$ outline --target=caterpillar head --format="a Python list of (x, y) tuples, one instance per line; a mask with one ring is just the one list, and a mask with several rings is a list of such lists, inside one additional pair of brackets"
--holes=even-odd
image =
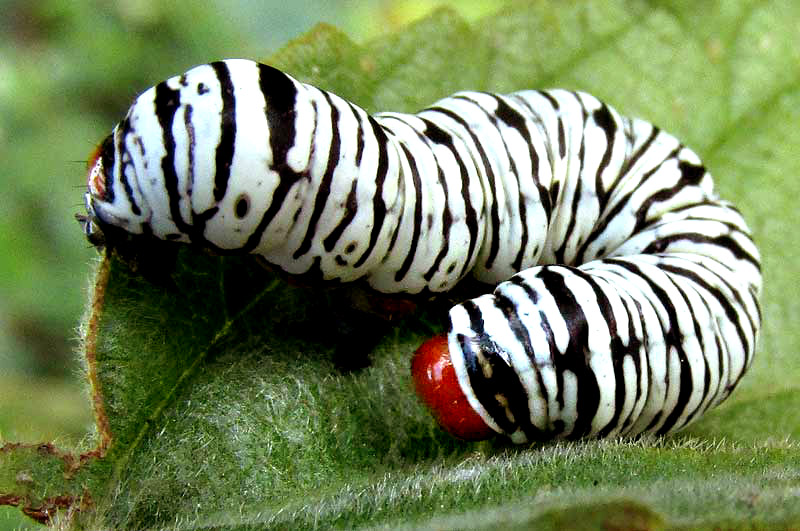
[[(126, 183), (119, 176), (124, 165), (117, 164), (115, 141), (119, 134), (120, 124), (91, 154), (88, 161), (87, 190), (84, 195), (86, 213), (75, 216), (90, 243), (99, 249), (106, 249), (118, 257), (133, 270), (139, 272), (155, 281), (159, 280), (160, 275), (153, 275), (148, 272), (157, 270), (156, 261), (164, 263), (167, 257), (174, 256), (174, 250), (170, 249), (165, 252), (164, 242), (153, 235), (146, 220), (151, 208), (139, 197), (134, 197), (129, 183), (125, 194)], [(127, 164), (130, 171), (135, 171), (131, 164)]]
[(490, 438), (496, 434), (470, 405), (466, 396), (460, 387), (456, 373), (452, 363), (447, 336), (439, 335), (425, 341), (413, 355), (411, 371), (417, 393), (423, 403), (428, 406), (441, 426), (452, 435), (465, 440), (484, 440)]
[(108, 202), (110, 189), (108, 185), (107, 172), (112, 168), (114, 159), (113, 144), (113, 135), (109, 135), (90, 155), (87, 165), (88, 172), (87, 185), (87, 191), (84, 195), (84, 202), (86, 210), (86, 215), (76, 213), (76, 218), (90, 243), (99, 248), (105, 247), (106, 241), (104, 228), (110, 228), (109, 224), (96, 213), (95, 207), (103, 202)]
[(302, 193), (289, 193), (289, 185), (306, 179), (312, 141), (308, 134), (301, 138), (293, 133), (298, 104), (313, 117), (313, 107), (308, 98), (298, 98), (295, 81), (275, 69), (246, 60), (227, 60), (199, 66), (166, 80), (140, 94), (124, 118), (90, 158), (87, 183), (86, 214), (78, 217), (91, 244), (118, 249), (132, 242), (158, 240), (187, 243), (222, 254), (241, 254), (273, 247), (281, 248), (305, 197)]

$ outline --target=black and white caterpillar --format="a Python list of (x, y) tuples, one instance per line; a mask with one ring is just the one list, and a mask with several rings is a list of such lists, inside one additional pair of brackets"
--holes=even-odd
[(515, 441), (663, 433), (681, 428), (727, 397), (752, 362), (761, 318), (758, 299), (761, 288), (759, 255), (740, 213), (714, 193), (711, 178), (695, 153), (648, 122), (627, 118), (589, 94), (559, 90), (531, 90), (502, 95), (460, 91), (415, 114), (383, 113), (372, 115), (331, 93), (297, 81), (272, 67), (245, 60), (229, 60), (200, 66), (145, 91), (90, 160), (84, 229), (91, 243), (113, 247), (138, 239), (186, 242), (224, 253), (253, 253), (288, 273), (341, 282), (361, 280), (380, 293), (432, 294), (447, 291), (468, 275), (497, 287), (494, 292), (452, 307), (447, 337), (430, 340), (415, 355), (413, 371), (417, 389), (447, 430), (461, 437), (480, 438), (499, 431)]

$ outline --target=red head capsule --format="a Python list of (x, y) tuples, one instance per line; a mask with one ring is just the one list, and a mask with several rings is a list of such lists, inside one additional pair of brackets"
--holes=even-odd
[(105, 174), (102, 161), (102, 152), (105, 144), (100, 144), (90, 155), (87, 166), (88, 172), (88, 177), (87, 182), (89, 191), (93, 196), (101, 198), (105, 197), (106, 192), (105, 181)]
[(438, 335), (424, 342), (415, 353), (412, 360), (411, 370), (417, 393), (421, 399), (431, 410), (441, 426), (452, 435), (465, 440), (485, 440), (497, 434), (489, 427), (472, 407), (460, 387), (451, 360), (446, 335)]

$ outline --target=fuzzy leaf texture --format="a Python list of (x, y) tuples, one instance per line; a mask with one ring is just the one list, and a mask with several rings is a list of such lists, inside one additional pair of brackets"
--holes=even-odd
[(0, 502), (21, 507), (33, 517), (77, 528), (150, 529), (229, 529), (361, 527), (578, 529), (587, 526), (651, 529), (682, 527), (800, 527), (800, 337), (800, 290), (797, 286), (800, 176), (800, 4), (788, 0), (712, 2), (652, 1), (570, 2), (542, 1), (515, 4), (470, 26), (450, 10), (441, 10), (398, 33), (359, 46), (330, 26), (319, 26), (266, 61), (298, 78), (334, 92), (372, 111), (412, 111), (463, 88), (504, 92), (522, 89), (561, 87), (589, 91), (626, 114), (655, 122), (697, 151), (714, 176), (720, 194), (741, 209), (762, 251), (765, 282), (763, 332), (755, 364), (731, 398), (688, 430), (660, 440), (554, 443), (513, 449), (500, 441), (467, 444), (444, 435), (414, 396), (408, 370), (411, 354), (424, 338), (442, 330), (443, 309), (424, 309), (383, 336), (371, 354), (371, 366), (345, 374), (337, 369), (334, 361), (336, 316), (327, 313), (326, 293), (288, 285), (245, 257), (220, 259), (185, 249), (180, 252), (170, 288), (142, 281), (113, 260), (98, 267), (97, 286), (85, 328), (86, 372), (98, 421), (96, 434), (86, 449), (6, 444), (0, 451)]

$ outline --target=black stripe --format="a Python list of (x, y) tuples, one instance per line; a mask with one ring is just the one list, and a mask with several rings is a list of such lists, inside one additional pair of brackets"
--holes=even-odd
[(572, 439), (582, 438), (590, 433), (592, 421), (598, 411), (600, 398), (599, 385), (596, 376), (589, 366), (588, 334), (590, 326), (582, 308), (566, 284), (564, 276), (556, 272), (557, 270), (566, 271), (571, 275), (577, 269), (564, 266), (551, 266), (542, 268), (537, 275), (554, 299), (560, 315), (568, 329), (569, 341), (566, 350), (555, 358), (555, 369), (561, 376), (559, 384), (559, 394), (563, 396), (563, 373), (568, 370), (574, 373), (577, 380), (577, 417), (574, 428), (568, 436)]
[(375, 177), (376, 189), (373, 198), (373, 221), (367, 248), (353, 266), (358, 268), (365, 262), (373, 250), (376, 244), (382, 229), (387, 210), (386, 205), (383, 199), (383, 189), (388, 170), (388, 145), (390, 141), (382, 126), (378, 123), (370, 116), (367, 117), (369, 125), (373, 132), (378, 144), (378, 153), (379, 159)]
[[(656, 298), (649, 302), (654, 305), (658, 304), (666, 311), (669, 327), (663, 335), (665, 344), (666, 360), (666, 367), (665, 378), (667, 389), (665, 397), (669, 395), (670, 379), (669, 375), (670, 353), (673, 347), (677, 354), (680, 366), (678, 386), (679, 390), (676, 403), (672, 410), (668, 411), (664, 410), (665, 404), (659, 413), (648, 426), (647, 431), (657, 425), (663, 415), (667, 415), (665, 422), (656, 433), (660, 435), (665, 434), (685, 408), (690, 397), (693, 387), (688, 357), (683, 347), (683, 335), (679, 327), (676, 309), (673, 302), (661, 285), (653, 280), (636, 265), (624, 260), (609, 260), (609, 262), (619, 265), (645, 281)], [(666, 278), (674, 285), (668, 274)], [(648, 355), (648, 365), (650, 360)]]
[[(116, 132), (120, 141), (115, 146), (115, 133), (108, 135), (103, 141), (100, 147), (100, 161), (102, 162), (104, 177), (104, 200), (113, 203), (115, 196), (113, 181), (113, 171), (115, 162), (117, 157), (115, 151), (118, 148), (120, 152), (120, 160), (123, 151), (127, 152), (126, 142), (127, 136), (131, 130), (129, 120), (126, 118)], [(120, 179), (124, 179), (123, 186), (127, 189), (129, 186), (123, 170), (120, 173)]]
[(602, 179), (602, 175), (609, 165), (613, 151), (616, 135), (617, 137), (617, 125), (607, 105), (603, 103), (600, 108), (595, 110), (592, 114), (592, 118), (597, 126), (602, 129), (606, 137), (607, 141), (606, 147), (596, 173), (595, 180), (595, 191), (597, 195), (600, 206), (601, 213), (605, 207), (608, 198), (608, 194), (603, 185)]
[(558, 151), (560, 160), (565, 158), (566, 152), (566, 143), (565, 132), (563, 122), (560, 115), (557, 118), (557, 131), (558, 129), (557, 137)]
[[(710, 394), (710, 399), (705, 406), (704, 411), (707, 411), (714, 401), (715, 397), (721, 399), (729, 394), (724, 390), (728, 389), (728, 382), (723, 380), (723, 373), (726, 363), (727, 345), (722, 342), (718, 328), (715, 328), (714, 338), (717, 351), (718, 363), (718, 379), (717, 384), (712, 394)], [(728, 369), (728, 375), (730, 378), (730, 363), (727, 363)], [(708, 306), (705, 300), (706, 305)]]
[[(297, 94), (295, 86), (290, 78), (278, 70), (266, 65), (259, 64), (259, 86), (265, 100), (264, 110), (269, 128), (269, 141), (272, 158), (271, 168), (278, 173), (280, 180), (269, 205), (256, 228), (242, 248), (243, 252), (250, 252), (258, 246), (264, 232), (282, 206), (289, 191), (299, 180), (307, 176), (303, 173), (296, 172), (287, 164), (287, 153), (294, 143), (296, 134), (295, 121), (295, 105)], [(313, 126), (316, 127), (316, 116)]]
[[(742, 327), (742, 323), (737, 314), (736, 309), (727, 297), (718, 289), (711, 285), (694, 271), (670, 264), (659, 264), (660, 268), (671, 273), (683, 276), (701, 287), (715, 299), (722, 307), (729, 322), (734, 326), (746, 357), (744, 361), (742, 373), (738, 376), (735, 382), (730, 386), (731, 390), (736, 385), (743, 374), (748, 362), (747, 353), (753, 351), (753, 347), (747, 339), (747, 335)], [(739, 296), (738, 291), (734, 289), (721, 277), (714, 275), (729, 288), (738, 300), (740, 307), (744, 308), (743, 302)], [(751, 320), (749, 323), (754, 338), (757, 331), (757, 326)], [(715, 274), (708, 269), (706, 270), (712, 274)], [(699, 295), (704, 298), (702, 294)]]
[[(628, 204), (634, 192), (631, 191), (618, 201), (614, 205), (611, 210), (601, 213), (600, 220), (593, 226), (592, 231), (578, 249), (575, 259), (576, 263), (584, 263), (597, 257), (594, 256), (586, 256), (588, 246), (597, 240), (604, 232), (610, 223), (615, 220), (620, 213)], [(603, 247), (600, 254), (602, 256), (614, 250), (609, 248)]]
[[(640, 186), (651, 177), (660, 171), (664, 163), (678, 153), (674, 150), (655, 166), (643, 174), (638, 185), (615, 203), (611, 210), (605, 212), (601, 212), (600, 219), (596, 222), (586, 240), (580, 245), (576, 254), (576, 263), (583, 263), (595, 257), (587, 257), (586, 252), (589, 246), (603, 234), (611, 222), (615, 220), (620, 212), (629, 205), (630, 200)], [(647, 198), (642, 204), (637, 211), (632, 213), (636, 220), (635, 225), (631, 232), (632, 235), (641, 230), (647, 223), (647, 213), (653, 202), (670, 199), (680, 191), (679, 185), (670, 189), (659, 191)], [(602, 254), (606, 254), (614, 249), (602, 249)]]
[(326, 252), (331, 252), (335, 247), (345, 229), (349, 226), (356, 215), (358, 210), (357, 191), (358, 179), (353, 178), (351, 188), (345, 201), (344, 208), (344, 215), (338, 224), (324, 240), (323, 245)]
[[(449, 207), (449, 199), (447, 183), (444, 173), (435, 156), (435, 152), (430, 144), (434, 140), (422, 133), (418, 132), (414, 129), (419, 139), (424, 143), (429, 150), (435, 161), (437, 182), (442, 187), (444, 198), (442, 209), (442, 230), (441, 247), (432, 265), (423, 275), (424, 280), (429, 283), (434, 275), (438, 270), (442, 261), (446, 256), (449, 250), (449, 233), (452, 226), (452, 214)], [(432, 172), (425, 172), (426, 177), (432, 175)]]
[(294, 144), (297, 133), (295, 120), (296, 108), (297, 90), (291, 79), (284, 73), (267, 65), (259, 64), (259, 86), (265, 101), (265, 112), (268, 123), (273, 167), (281, 171), (287, 171), (287, 153)]
[(625, 357), (631, 352), (631, 345), (626, 346), (622, 343), (621, 336), (616, 317), (610, 302), (596, 280), (590, 275), (581, 270), (572, 271), (590, 286), (595, 295), (599, 309), (609, 333), (610, 341), (609, 346), (612, 368), (614, 375), (614, 411), (611, 418), (599, 432), (598, 437), (602, 438), (608, 435), (619, 424), (619, 420), (625, 400), (626, 387), (625, 383), (624, 364)]
[(216, 148), (215, 159), (214, 198), (219, 203), (226, 193), (235, 148), (236, 132), (235, 98), (233, 85), (226, 62), (219, 61), (211, 63), (220, 84), (220, 96), (222, 103), (222, 108), (220, 112), (220, 141)]
[(311, 247), (312, 240), (316, 232), (317, 225), (326, 205), (330, 192), (334, 173), (339, 162), (341, 148), (339, 116), (338, 108), (333, 103), (328, 93), (322, 93), (330, 108), (330, 117), (331, 139), (326, 168), (314, 197), (314, 204), (305, 235), (300, 246), (292, 256), (296, 260), (307, 253)]
[[(551, 190), (542, 184), (539, 178), (540, 170), (540, 163), (539, 154), (534, 147), (533, 140), (528, 142), (529, 157), (532, 163), (532, 176), (539, 192), (541, 204), (545, 212), (548, 225), (549, 225), (557, 194), (557, 189), (558, 183), (555, 183), (556, 187), (556, 192), (551, 195)], [(530, 112), (528, 119), (543, 128), (541, 117), (539, 111), (532, 106), (531, 102), (526, 99), (515, 94), (511, 94), (510, 97)], [(558, 103), (551, 95), (538, 91), (539, 94), (546, 97), (557, 111)], [(554, 168), (554, 161), (549, 150), (545, 149), (544, 155), (546, 156), (551, 168)], [(539, 130), (535, 130), (535, 134), (539, 137), (544, 136), (543, 132)], [(532, 139), (533, 135), (529, 135), (527, 138)]]
[(442, 187), (444, 195), (444, 206), (442, 209), (442, 245), (431, 267), (424, 273), (423, 277), (426, 282), (430, 282), (434, 275), (439, 269), (443, 260), (448, 254), (450, 247), (449, 237), (452, 226), (453, 218), (449, 206), (449, 194), (446, 179), (441, 166), (437, 164), (437, 173), (438, 181)]
[[(578, 179), (575, 184), (575, 188), (573, 193), (572, 204), (569, 214), (569, 221), (561, 243), (557, 248), (553, 249), (553, 251), (556, 263), (561, 264), (566, 264), (565, 256), (566, 248), (568, 244), (574, 228), (580, 200), (580, 195), (582, 192), (582, 179)], [(562, 217), (566, 212), (561, 212)], [(567, 265), (572, 265), (571, 263)]]
[[(680, 392), (674, 409), (670, 411), (657, 434), (662, 435), (679, 427), (676, 423), (681, 415), (686, 411), (687, 417), (685, 422), (689, 422), (701, 404), (701, 400), (693, 412), (687, 410), (694, 388), (693, 374), (696, 368), (692, 364), (686, 351), (682, 348), (675, 348), (679, 354), (681, 369), (680, 383), (681, 381)], [(693, 315), (694, 309), (681, 287), (668, 275), (673, 285), (683, 300), (689, 312)], [(693, 328), (698, 341), (702, 346), (699, 326), (696, 320), (692, 319)], [(706, 373), (709, 366), (705, 360), (705, 353), (701, 345), (701, 357), (705, 365)], [(669, 310), (674, 311), (674, 299), (669, 299)], [(704, 394), (708, 386), (708, 377), (705, 383)], [(681, 346), (683, 335), (681, 332)], [(677, 327), (677, 316), (675, 322)], [(672, 319), (672, 312), (669, 317)]]
[[(141, 210), (135, 200), (132, 187), (127, 177), (127, 169), (130, 167), (133, 171), (135, 176), (135, 169), (133, 163), (133, 157), (130, 152), (127, 145), (127, 140), (130, 135), (135, 134), (129, 116), (120, 124), (119, 165), (119, 177), (127, 198), (131, 206), (131, 212), (137, 216), (141, 214)], [(115, 150), (111, 136), (104, 141), (101, 151), (101, 156), (105, 175), (113, 175), (113, 168), (115, 157)], [(114, 201), (114, 193), (113, 184), (106, 182), (106, 200), (110, 202)], [(142, 148), (143, 156), (145, 150)]]
[[(499, 210), (496, 198), (497, 185), (495, 176), (488, 158), (475, 130), (464, 118), (449, 109), (438, 107), (433, 107), (430, 109), (447, 116), (460, 125), (463, 129), (470, 137), (480, 157), (480, 162), (484, 169), (486, 177), (488, 181), (491, 192), (484, 191), (484, 205), (487, 201), (486, 196), (492, 195), (490, 214), (491, 233), (484, 236), (491, 238), (489, 252), (487, 257), (486, 264), (490, 264), (494, 261), (499, 249), (500, 229)], [(477, 170), (478, 161), (473, 159)], [(471, 156), (473, 151), (469, 150)], [(461, 98), (474, 103), (465, 98)]]
[[(652, 194), (645, 199), (634, 214), (636, 221), (635, 227), (632, 233), (635, 234), (648, 224), (647, 217), (650, 207), (655, 203), (667, 201), (673, 198), (685, 188), (680, 179), (674, 186), (668, 188), (664, 188)], [(643, 174), (637, 185), (637, 189), (656, 174), (662, 179), (661, 171), (668, 160), (675, 158), (680, 150), (680, 146), (671, 152), (661, 161)]]
[(692, 186), (699, 186), (703, 178), (706, 174), (706, 168), (702, 165), (697, 165), (684, 160), (680, 160), (678, 167), (681, 173), (681, 182), (685, 187)]
[[(497, 104), (495, 115), (497, 119), (494, 125), (500, 130), (497, 120), (517, 131), (528, 146), (531, 163), (533, 167), (538, 165), (538, 157), (532, 147), (532, 142), (525, 119), (517, 110), (512, 107), (502, 97), (493, 96)], [(526, 201), (523, 194), (519, 193), (517, 202), (522, 232), (519, 243), (517, 255), (512, 262), (511, 266), (514, 271), (522, 270), (522, 264), (529, 238)], [(511, 174), (518, 180), (518, 191), (521, 187), (520, 181), (523, 176), (520, 175), (507, 144), (503, 141), (503, 146), (509, 161)], [(487, 267), (491, 267), (491, 263), (487, 263)], [(532, 175), (536, 175), (536, 169)]]
[[(520, 176), (514, 160), (503, 138), (499, 123), (500, 122), (518, 131), (523, 138), (529, 143), (530, 139), (527, 134), (524, 118), (498, 96), (490, 93), (483, 94), (494, 99), (497, 105), (494, 113), (490, 113), (478, 102), (466, 96), (458, 96), (458, 98), (471, 102), (482, 112), (495, 128), (505, 151), (509, 166), (509, 174), (517, 179), (517, 189), (520, 189)], [(520, 193), (517, 202), (522, 232), (519, 249), (516, 257), (512, 264), (512, 268), (518, 272), (521, 268), (521, 264), (524, 254), (524, 250), (528, 240), (528, 231), (526, 209), (526, 205)], [(500, 226), (493, 233), (493, 237), (489, 255), (484, 265), (486, 269), (491, 269), (499, 251), (501, 236)], [(512, 197), (506, 193), (507, 201), (512, 201)], [(483, 157), (484, 162), (488, 161), (488, 157)]]
[[(581, 144), (577, 154), (580, 161), (581, 169), (578, 173), (578, 179), (576, 183), (572, 198), (572, 205), (566, 231), (559, 247), (552, 250), (556, 260), (556, 263), (563, 264), (567, 246), (572, 230), (575, 226), (575, 216), (577, 212), (581, 194), (582, 182), (582, 175), (584, 148), (584, 138), (581, 134)], [(563, 159), (566, 154), (567, 147), (562, 116), (558, 114), (557, 118), (558, 124), (558, 156)], [(581, 109), (585, 117), (586, 112), (581, 105)], [(557, 182), (553, 189), (557, 192)], [(565, 174), (564, 180), (566, 181), (568, 174)], [(564, 189), (565, 193), (567, 189), (565, 185)], [(563, 211), (559, 215), (564, 216)]]
[(660, 128), (651, 125), (651, 133), (645, 141), (631, 156), (626, 159), (621, 168), (616, 182), (621, 182), (623, 177), (632, 169), (639, 160), (648, 150), (660, 133)]
[(361, 165), (365, 144), (364, 133), (362, 125), (363, 120), (362, 120), (358, 109), (350, 102), (346, 102), (352, 113), (355, 119), (357, 128), (355, 135), (356, 141), (356, 147), (355, 164), (357, 167)]
[(187, 178), (187, 188), (186, 192), (188, 197), (192, 196), (195, 177), (195, 160), (196, 138), (194, 126), (192, 122), (193, 108), (192, 104), (186, 104), (184, 111), (184, 126), (186, 130), (188, 139), (187, 154), (188, 163), (187, 168), (188, 173)]
[[(514, 433), (517, 429), (518, 418), (513, 423), (507, 416), (505, 407), (498, 402), (497, 397), (499, 395), (507, 398), (509, 406), (513, 405), (515, 401), (526, 403), (526, 397), (523, 390), (521, 396), (518, 380), (514, 370), (504, 361), (502, 351), (498, 345), (486, 334), (483, 317), (480, 310), (474, 302), (470, 300), (462, 304), (470, 319), (470, 327), (477, 337), (471, 341), (461, 334), (457, 334), (457, 339), (464, 354), (464, 360), (471, 387), (482, 406), (499, 427), (506, 433)], [(483, 358), (490, 368), (490, 377), (486, 376), (480, 363), (479, 357)], [(513, 386), (514, 380), (518, 384), (509, 390), (506, 386)]]
[[(565, 258), (566, 249), (573, 235), (578, 213), (581, 207), (584, 182), (583, 170), (585, 166), (585, 155), (586, 151), (585, 140), (585, 135), (582, 135), (578, 155), (579, 165), (578, 176), (573, 193), (569, 219), (567, 227), (560, 246), (554, 250), (554, 255), (557, 263), (563, 264), (566, 263)], [(582, 113), (582, 118), (584, 125), (587, 117), (585, 109), (581, 105)], [(576, 244), (580, 245), (580, 240)], [(562, 211), (561, 216), (565, 215)]]
[[(643, 373), (642, 361), (640, 355), (640, 351), (644, 345), (637, 335), (634, 323), (634, 317), (638, 318), (638, 323), (644, 323), (644, 318), (641, 305), (637, 299), (628, 294), (635, 310), (636, 314), (634, 315), (627, 300), (620, 296), (629, 316), (628, 323), (628, 336), (629, 340), (627, 350), (630, 357), (633, 362), (636, 373), (636, 392), (631, 409), (626, 417), (618, 419), (620, 426), (620, 433), (622, 433), (638, 419), (638, 416), (634, 416), (636, 409), (643, 397), (643, 388), (646, 382)], [(649, 364), (645, 363), (645, 368), (649, 371)], [(649, 384), (650, 376), (648, 373), (647, 383)]]
[[(642, 301), (650, 307), (657, 318), (654, 324), (659, 327), (661, 334), (660, 342), (667, 337), (656, 305), (660, 303), (644, 291), (637, 288), (635, 293), (630, 293), (639, 313), (643, 337), (645, 368), (647, 372), (648, 394), (644, 398), (646, 407), (652, 398), (653, 388), (652, 382), (656, 380), (650, 356), (651, 343), (653, 342), (646, 326), (642, 309)], [(621, 280), (623, 288), (630, 280), (631, 273), (641, 276), (640, 269), (625, 258), (611, 258), (601, 261), (605, 264), (616, 266), (616, 269), (607, 271)], [(650, 431), (660, 420), (664, 412), (662, 403), (661, 409), (655, 412), (648, 425), (637, 431), (641, 433)], [(641, 420), (641, 411), (638, 417), (630, 419), (629, 426)], [(667, 367), (669, 352), (665, 346), (665, 368)], [(669, 374), (665, 371), (665, 385), (669, 386)], [(668, 388), (664, 394), (665, 398), (667, 394)]]
[[(541, 310), (539, 310), (539, 318), (542, 332), (548, 344), (549, 349), (548, 366), (553, 367), (557, 380), (556, 385), (557, 393), (554, 399), (561, 410), (564, 407), (563, 386), (563, 374), (559, 371), (555, 370), (555, 360), (560, 354), (556, 346), (554, 335), (546, 314)], [(526, 295), (534, 305), (538, 307), (539, 297), (538, 293), (519, 275), (515, 275), (508, 281), (520, 287), (525, 291)], [(549, 404), (550, 400), (549, 393), (546, 387), (541, 387), (542, 398)], [(537, 368), (546, 365), (533, 359), (532, 362)], [(556, 432), (560, 433), (561, 429)]]
[(555, 111), (560, 111), (560, 105), (557, 99), (547, 91), (537, 90), (536, 92), (541, 96), (548, 101)]
[(478, 225), (478, 214), (472, 204), (469, 194), (469, 175), (463, 161), (454, 144), (454, 140), (452, 136), (433, 122), (424, 118), (423, 120), (426, 126), (425, 134), (432, 142), (446, 146), (452, 153), (460, 171), (462, 185), (461, 188), (461, 193), (465, 206), (465, 222), (470, 235), (467, 252), (464, 262), (458, 276), (460, 278), (466, 274), (468, 267), (472, 260), (473, 255), (477, 250), (479, 226)]
[(643, 251), (644, 254), (666, 253), (670, 244), (677, 242), (686, 241), (698, 244), (705, 244), (729, 250), (737, 260), (743, 260), (749, 262), (758, 268), (758, 261), (739, 245), (737, 241), (729, 235), (725, 234), (714, 236), (698, 232), (696, 233), (678, 233), (664, 236), (650, 243)]
[[(540, 200), (546, 216), (548, 225), (552, 216), (553, 204), (549, 191), (541, 182), (539, 178), (540, 174), (540, 160), (539, 153), (534, 149), (533, 134), (527, 129), (527, 119), (525, 128), (526, 132), (525, 137), (529, 152), (529, 156), (532, 166), (532, 177), (539, 192)], [(530, 105), (527, 100), (521, 99), (515, 99), (530, 110), (531, 114), (529, 118), (534, 119), (540, 118), (538, 114)], [(549, 153), (545, 149), (545, 155), (552, 166)], [(540, 131), (536, 131), (537, 136), (541, 135)]]
[(419, 241), (419, 237), (421, 232), (422, 218), (422, 185), (416, 162), (412, 154), (406, 145), (401, 143), (400, 145), (405, 155), (410, 167), (415, 194), (415, 198), (413, 224), (413, 231), (411, 241), (411, 246), (399, 270), (395, 273), (394, 282), (400, 282), (406, 276), (414, 260)]
[[(509, 402), (508, 406), (520, 428), (525, 434), (528, 440), (544, 440), (547, 423), (545, 423), (545, 431), (541, 430), (532, 423), (530, 407), (528, 407), (529, 397), (516, 370), (512, 370), (499, 383), (502, 390)], [(544, 387), (544, 383), (535, 361), (535, 354), (526, 328), (520, 318), (514, 302), (502, 293), (496, 293), (494, 299), (495, 306), (502, 312), (517, 340), (523, 347), (530, 361), (537, 378), (540, 389)]]
[[(704, 364), (703, 387), (701, 398), (694, 410), (688, 415), (682, 426), (689, 424), (706, 410), (708, 405), (707, 400), (711, 397), (710, 392), (711, 378), (712, 378), (708, 356), (710, 352), (702, 337), (702, 331), (697, 320), (693, 319), (695, 334), (700, 345), (702, 355), (701, 358)], [(709, 321), (713, 323), (715, 314), (711, 310), (706, 299), (699, 296), (702, 305), (709, 317)], [(685, 290), (679, 286), (694, 316), (697, 312), (697, 305), (690, 304)], [(717, 335), (713, 334), (716, 342), (719, 344)], [(717, 389), (720, 387), (718, 383)]]
[[(694, 209), (705, 206), (724, 211), (729, 211), (739, 215), (741, 222), (741, 214), (731, 205), (709, 197), (690, 203), (681, 205), (676, 208), (669, 210), (669, 214), (675, 214), (686, 213), (682, 219), (683, 221), (708, 221), (717, 224), (723, 225), (730, 230), (731, 233), (739, 233), (752, 241), (752, 237), (747, 232), (747, 230), (743, 223), (736, 223), (732, 221), (728, 221), (708, 215), (701, 215), (698, 213), (686, 212)], [(757, 261), (752, 264), (761, 271), (761, 264)]]
[[(561, 185), (561, 181), (556, 181), (551, 184), (549, 195), (550, 196), (549, 200), (554, 210), (559, 203), (559, 194)], [(550, 221), (548, 218), (548, 223)]]
[(171, 89), (165, 81), (155, 87), (155, 112), (162, 130), (162, 141), (165, 151), (161, 161), (161, 168), (164, 178), (164, 184), (167, 195), (172, 221), (180, 231), (188, 234), (192, 241), (196, 241), (197, 235), (193, 229), (183, 220), (180, 210), (180, 204), (181, 196), (178, 188), (179, 182), (175, 166), (175, 154), (176, 144), (172, 131), (175, 115), (180, 105), (180, 91)]
[(400, 233), (400, 229), (401, 229), (403, 225), (403, 221), (404, 211), (401, 211), (399, 218), (396, 223), (393, 231), (389, 241), (389, 244), (386, 251), (386, 256), (390, 255), (395, 246), (395, 245)]

